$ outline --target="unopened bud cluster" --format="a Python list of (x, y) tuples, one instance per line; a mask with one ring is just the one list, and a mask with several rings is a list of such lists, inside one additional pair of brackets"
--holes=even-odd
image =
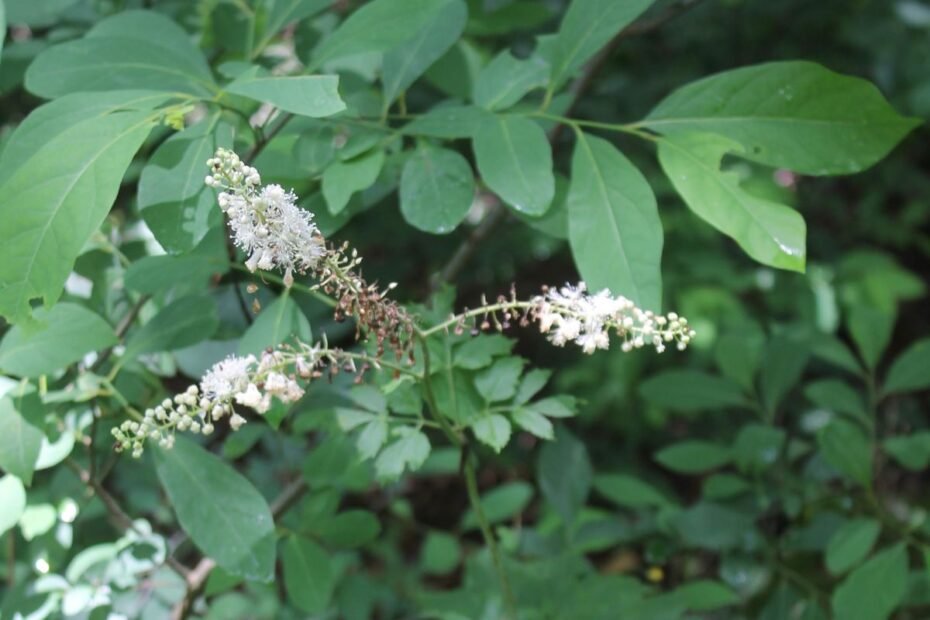
[(296, 195), (275, 184), (262, 187), (260, 176), (256, 169), (243, 163), (234, 152), (220, 148), (207, 163), (212, 172), (204, 179), (207, 186), (224, 190), (218, 196), (219, 206), (228, 217), (234, 243), (248, 255), (245, 264), (250, 271), (280, 269), (284, 271), (284, 280), (289, 285), (293, 283), (294, 272), (303, 273), (316, 269), (325, 251), (324, 239), (313, 222), (311, 213), (296, 206)]
[(674, 343), (678, 350), (684, 350), (695, 334), (684, 317), (680, 317), (674, 312), (662, 315), (640, 309), (630, 300), (622, 296), (613, 296), (605, 289), (593, 295), (586, 293), (586, 285), (582, 282), (575, 286), (567, 285), (560, 288), (547, 288), (543, 294), (532, 299), (532, 314), (539, 324), (540, 331), (547, 334), (549, 341), (559, 347), (571, 342), (581, 347), (584, 353), (593, 354), (597, 349), (609, 349), (611, 331), (623, 339), (621, 349), (625, 352), (651, 345), (659, 353), (663, 352), (667, 345)]

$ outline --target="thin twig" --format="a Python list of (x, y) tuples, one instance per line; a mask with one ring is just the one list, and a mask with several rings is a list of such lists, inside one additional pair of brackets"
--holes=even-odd
[[(139, 297), (119, 322), (115, 330), (116, 337), (120, 341), (129, 329), (141, 310), (145, 303), (149, 300), (150, 296), (146, 294)], [(101, 352), (89, 369), (93, 373), (100, 368), (112, 354), (114, 347), (108, 347)]]

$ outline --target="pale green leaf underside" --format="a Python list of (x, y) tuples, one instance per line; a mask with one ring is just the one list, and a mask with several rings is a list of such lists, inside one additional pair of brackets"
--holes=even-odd
[(572, 162), (572, 179), (568, 196), (569, 241), (578, 270), (592, 292), (607, 288), (615, 295), (624, 295), (642, 307), (656, 311), (661, 309), (661, 279), (660, 266), (663, 243), (663, 232), (655, 198), (648, 182), (629, 160), (606, 140), (579, 133)]
[(805, 242), (806, 228), (803, 218), (794, 210), (786, 206), (756, 197), (740, 187), (736, 173), (720, 171), (723, 156), (732, 152), (741, 153), (740, 145), (725, 137), (711, 134), (676, 134), (659, 139), (659, 160), (667, 176), (690, 209), (721, 232), (734, 239), (746, 253), (759, 262), (773, 267), (804, 272), (806, 252)]
[(767, 63), (728, 71), (701, 79), (678, 89), (656, 106), (642, 125), (666, 135), (688, 132), (706, 132), (720, 134), (742, 145), (740, 156), (766, 164), (814, 175), (845, 174), (861, 171), (883, 158), (920, 120), (899, 116), (874, 85), (864, 80), (835, 73), (815, 63), (799, 61)]

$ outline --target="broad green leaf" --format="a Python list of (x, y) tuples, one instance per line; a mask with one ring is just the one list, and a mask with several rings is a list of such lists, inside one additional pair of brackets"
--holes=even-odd
[(250, 74), (231, 83), (224, 88), (227, 92), (272, 105), (283, 111), (314, 118), (330, 116), (343, 110), (347, 107), (340, 97), (338, 91), (339, 77), (335, 75), (289, 76), (273, 76), (263, 77)]
[[(213, 256), (194, 252), (180, 255), (163, 255), (145, 256), (129, 265), (124, 275), (124, 283), (127, 289), (144, 294), (152, 294), (177, 288), (185, 290), (189, 290), (204, 286), (213, 275), (226, 273), (230, 268), (227, 254)], [(220, 237), (225, 237), (225, 230), (215, 229)]]
[(760, 379), (760, 386), (761, 398), (767, 411), (774, 412), (783, 398), (794, 386), (800, 379), (810, 355), (807, 343), (808, 337), (804, 334), (797, 334), (788, 332), (776, 335), (770, 341), (765, 351), (765, 363), (762, 368)]
[(288, 290), (263, 309), (255, 321), (242, 336), (239, 345), (239, 351), (240, 355), (252, 354), (258, 356), (265, 348), (277, 346), (295, 337), (304, 342), (310, 342), (312, 338), (311, 325), (299, 307), (290, 297)]
[(663, 243), (663, 232), (655, 198), (648, 182), (634, 165), (608, 141), (578, 132), (572, 162), (572, 179), (568, 196), (569, 241), (578, 270), (591, 291), (609, 289), (613, 294), (626, 296), (639, 306), (654, 311), (660, 311), (662, 294), (660, 265)]
[(787, 437), (785, 431), (779, 428), (752, 423), (743, 426), (733, 442), (732, 453), (741, 470), (751, 473), (764, 472), (774, 465), (779, 458)]
[(478, 126), (473, 135), (473, 145), (477, 166), (483, 181), (509, 205), (518, 211), (530, 215), (541, 215), (546, 212), (554, 196), (554, 181), (551, 148), (541, 127), (532, 121), (518, 116), (501, 116), (487, 119)]
[(805, 396), (817, 406), (853, 417), (864, 421), (870, 419), (862, 395), (844, 381), (837, 379), (825, 379), (808, 384), (804, 390)]
[(901, 117), (894, 111), (875, 86), (861, 79), (838, 74), (814, 63), (801, 61), (767, 63), (728, 71), (704, 78), (680, 88), (661, 102), (642, 124), (665, 135), (687, 132), (707, 132), (721, 135), (740, 144), (739, 156), (766, 164), (814, 175), (845, 174), (861, 171), (883, 158), (920, 120)]
[(314, 528), (315, 533), (325, 543), (329, 546), (344, 549), (353, 549), (361, 547), (371, 542), (377, 538), (381, 530), (381, 526), (377, 517), (369, 511), (356, 509), (340, 512)]
[(423, 571), (429, 574), (445, 574), (450, 572), (458, 565), (462, 555), (461, 547), (457, 538), (442, 531), (431, 530), (424, 541), (420, 553), (420, 564)]
[(178, 437), (174, 447), (168, 450), (154, 449), (156, 472), (167, 493), (181, 526), (198, 548), (228, 572), (251, 580), (270, 581), (273, 577), (275, 561), (275, 536), (273, 518), (267, 502), (251, 483), (227, 463), (186, 438)]
[(400, 437), (385, 448), (374, 462), (378, 478), (385, 480), (397, 479), (405, 470), (414, 471), (420, 467), (429, 455), (431, 448), (428, 438), (421, 432), (408, 427), (401, 427), (394, 432)]
[(747, 406), (747, 401), (737, 383), (727, 379), (699, 371), (687, 370), (669, 370), (651, 377), (640, 384), (640, 395), (652, 404), (677, 411), (694, 412), (743, 406)]
[(913, 344), (895, 360), (888, 372), (881, 391), (885, 394), (899, 393), (926, 389), (930, 387), (930, 339), (923, 339)]
[(26, 506), (26, 494), (22, 483), (19, 478), (11, 474), (7, 474), (0, 478), (0, 535), (3, 535), (17, 524)]
[(488, 414), (478, 418), (471, 423), (471, 428), (475, 436), (478, 440), (494, 449), (496, 452), (500, 452), (507, 444), (511, 436), (512, 431), (510, 422), (503, 416), (499, 414)]
[(471, 167), (465, 158), (455, 151), (430, 146), (423, 144), (406, 160), (401, 177), (399, 193), (401, 211), (406, 221), (416, 228), (430, 233), (441, 234), (451, 232), (464, 219), (472, 204), (474, 197), (474, 180)]
[(573, 417), (577, 412), (576, 402), (574, 398), (566, 395), (543, 398), (542, 399), (531, 403), (525, 404), (525, 407), (548, 417), (559, 418)]
[(721, 551), (739, 547), (745, 540), (753, 537), (753, 518), (746, 513), (719, 504), (702, 501), (677, 514), (674, 518), (674, 527), (685, 543), (691, 547)]
[[(501, 334), (480, 334), (467, 340), (456, 348), (453, 358), (454, 363), (457, 367), (473, 370), (481, 369), (491, 364), (495, 356), (509, 355), (514, 345), (514, 341)], [(533, 395), (531, 393), (526, 400)]]
[(841, 419), (834, 419), (826, 426), (820, 430), (817, 436), (818, 445), (825, 460), (840, 472), (866, 488), (871, 484), (872, 472), (872, 447), (870, 441), (860, 429), (851, 423)]
[(850, 309), (848, 319), (848, 327), (854, 342), (863, 360), (868, 368), (872, 369), (876, 367), (889, 343), (896, 318), (894, 314), (865, 305), (856, 305)]
[(19, 124), (7, 140), (0, 157), (0, 185), (4, 184), (18, 168), (29, 162), (33, 156), (55, 137), (82, 122), (95, 118), (99, 119), (118, 111), (131, 111), (153, 110), (172, 98), (172, 94), (145, 90), (123, 90), (101, 93), (77, 93), (61, 97), (36, 108)]
[(508, 108), (520, 101), (526, 94), (535, 89), (544, 87), (548, 81), (549, 67), (545, 60), (537, 56), (532, 56), (526, 59), (516, 59), (509, 50), (504, 50), (482, 69), (474, 86), (473, 99), (477, 105), (489, 110), (500, 110)]
[(357, 438), (356, 445), (360, 456), (364, 459), (370, 459), (375, 457), (387, 439), (388, 430), (388, 426), (385, 419), (379, 417), (371, 420), (366, 424)]
[(902, 466), (913, 471), (922, 471), (930, 465), (930, 431), (922, 431), (903, 436), (889, 437), (884, 440), (883, 445), (884, 450)]
[(717, 340), (716, 347), (714, 351), (716, 363), (724, 375), (739, 383), (744, 390), (753, 391), (755, 376), (761, 362), (765, 343), (765, 336), (757, 326), (748, 326), (724, 332)]
[(655, 454), (655, 460), (667, 468), (673, 471), (692, 474), (703, 473), (724, 466), (732, 460), (733, 456), (729, 447), (702, 440), (686, 440), (666, 447)]
[(551, 421), (542, 414), (532, 409), (520, 407), (514, 410), (512, 414), (513, 421), (516, 425), (530, 433), (540, 438), (550, 440), (554, 438), (554, 429)]
[(725, 499), (734, 497), (750, 490), (750, 484), (743, 478), (734, 474), (724, 473), (716, 473), (706, 478), (703, 485), (702, 492), (703, 497), (710, 499)]
[(552, 67), (550, 82), (552, 90), (556, 89), (601, 48), (652, 4), (654, 0), (625, 0), (621, 2), (614, 0), (573, 0), (561, 23), (559, 30), (548, 51), (548, 58)]
[[(514, 399), (514, 403), (518, 405), (526, 404), (545, 386), (551, 376), (552, 372), (546, 369), (533, 368), (524, 374), (517, 389)], [(512, 340), (508, 342), (512, 345)], [(511, 350), (508, 348), (507, 353)], [(481, 366), (487, 365), (483, 363)]]
[(210, 228), (222, 225), (223, 214), (217, 205), (215, 192), (204, 184), (204, 178), (208, 172), (206, 162), (219, 147), (232, 148), (233, 128), (220, 120), (220, 114), (215, 114), (206, 120), (175, 134), (160, 145), (150, 158), (141, 173), (137, 198), (142, 217), (158, 241), (167, 251), (177, 253), (191, 251), (204, 237)]
[(833, 617), (845, 620), (887, 620), (904, 598), (908, 581), (908, 560), (906, 546), (902, 543), (878, 553), (854, 571), (833, 591), (832, 600)]
[(497, 360), (489, 367), (475, 375), (474, 384), (481, 396), (489, 403), (506, 400), (514, 396), (516, 389), (524, 364), (522, 359), (517, 357), (508, 357)]
[(254, 46), (253, 55), (265, 49), (274, 37), (279, 32), (289, 23), (307, 18), (328, 8), (331, 4), (331, 0), (267, 0), (263, 3), (267, 8), (267, 17), (262, 30), (262, 35), (258, 43)]
[(30, 300), (41, 296), (47, 306), (57, 301), (66, 280), (85, 242), (103, 221), (115, 198), (125, 170), (154, 123), (153, 114), (144, 112), (119, 112), (102, 117), (85, 120), (62, 132), (46, 142), (4, 182), (0, 200), (0, 218), (4, 223), (5, 242), (0, 250), (0, 313), (13, 323), (30, 319)]
[(78, 2), (78, 0), (44, 0), (40, 2), (34, 2), (30, 0), (4, 0), (6, 12), (6, 23), (10, 25), (45, 26), (53, 24), (62, 13)]
[(7, 26), (5, 6), (3, 1), (0, 0), (0, 54), (2, 54), (2, 49), (5, 39)]
[(291, 534), (284, 542), (281, 555), (285, 589), (290, 600), (302, 611), (313, 614), (319, 613), (328, 607), (336, 584), (336, 576), (333, 566), (333, 560), (325, 550), (312, 540)]
[(150, 320), (128, 338), (125, 350), (121, 359), (130, 360), (141, 354), (180, 349), (208, 339), (216, 330), (219, 324), (216, 304), (213, 298), (205, 294), (188, 296), (175, 300), (163, 308)]
[(539, 488), (549, 504), (553, 507), (566, 526), (571, 526), (575, 521), (576, 516), (587, 499), (592, 481), (593, 472), (586, 446), (563, 427), (558, 430), (556, 441), (545, 443), (540, 452), (537, 470)]
[(47, 532), (58, 523), (58, 513), (55, 508), (50, 504), (28, 505), (19, 520), (20, 529), (24, 539), (29, 541)]
[(468, 17), (467, 7), (462, 0), (445, 0), (432, 18), (431, 22), (420, 29), (414, 37), (385, 54), (382, 65), (383, 109), (387, 110), (393, 101), (454, 45), (461, 35)]
[(327, 61), (365, 53), (386, 52), (412, 39), (425, 28), (432, 24), (436, 14), (446, 6), (448, 0), (372, 0), (352, 13), (341, 25), (314, 50), (311, 58), (313, 66), (317, 67)]
[(612, 502), (620, 506), (635, 508), (662, 507), (670, 504), (669, 500), (659, 491), (648, 483), (637, 477), (624, 474), (600, 474), (594, 477), (594, 488), (603, 496)]
[(360, 157), (347, 161), (336, 161), (327, 168), (323, 174), (322, 181), (322, 192), (329, 210), (333, 215), (338, 214), (345, 208), (353, 194), (368, 188), (376, 181), (384, 163), (385, 156), (383, 149), (376, 149)]
[(840, 575), (856, 565), (869, 555), (881, 531), (881, 526), (879, 522), (873, 519), (855, 519), (846, 522), (830, 539), (825, 554), (825, 562), (830, 573), (834, 575)]
[(857, 376), (861, 374), (862, 370), (861, 364), (847, 345), (835, 337), (825, 334), (817, 334), (812, 340), (812, 352), (815, 356), (828, 362)]
[(203, 55), (190, 36), (169, 18), (156, 12), (131, 10), (120, 12), (101, 21), (82, 38), (53, 46), (40, 54), (26, 72), (26, 89), (40, 97), (53, 98), (74, 92), (143, 89), (185, 93), (197, 97), (209, 98), (216, 90), (209, 67)]
[(475, 106), (449, 105), (444, 105), (433, 109), (401, 128), (402, 132), (409, 135), (451, 139), (460, 138), (471, 138), (483, 124), (494, 121), (494, 117), (488, 112)]
[[(521, 481), (515, 481), (502, 484), (487, 492), (481, 496), (480, 503), (484, 514), (490, 524), (496, 524), (519, 516), (526, 508), (533, 496), (533, 487), (528, 483)], [(472, 509), (463, 514), (462, 525), (463, 529), (473, 529), (479, 526), (478, 520)]]
[(740, 598), (731, 589), (716, 581), (704, 580), (699, 580), (686, 583), (674, 590), (673, 594), (677, 599), (685, 604), (690, 611), (709, 611), (740, 603)]
[(82, 359), (88, 353), (101, 350), (118, 342), (111, 326), (91, 310), (74, 303), (62, 302), (47, 310), (39, 309), (34, 314), (40, 326), (15, 326), (6, 333), (0, 343), (0, 368), (4, 372), (19, 376), (32, 377), (52, 373)]
[(755, 260), (774, 267), (796, 271), (804, 271), (806, 252), (805, 244), (806, 228), (803, 218), (794, 210), (784, 205), (759, 198), (743, 189), (735, 172), (721, 171), (722, 158), (728, 153), (740, 153), (742, 148), (738, 143), (720, 135), (677, 133), (659, 140), (659, 160), (664, 171), (689, 208), (696, 214), (721, 232), (732, 238)]
[(13, 397), (19, 392), (19, 388), (13, 388), (12, 393), (0, 398), (0, 469), (19, 478), (26, 486), (30, 485), (44, 437), (44, 410), (39, 398), (34, 392), (20, 397)]

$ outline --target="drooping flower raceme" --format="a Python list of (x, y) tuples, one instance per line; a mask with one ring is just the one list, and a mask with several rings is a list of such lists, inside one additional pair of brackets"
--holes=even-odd
[(313, 222), (311, 213), (296, 206), (296, 195), (275, 184), (262, 187), (259, 173), (253, 168), (243, 163), (234, 152), (220, 148), (208, 162), (212, 172), (204, 180), (208, 186), (224, 190), (218, 196), (219, 206), (228, 217), (235, 244), (249, 255), (245, 263), (249, 271), (279, 269), (284, 271), (284, 280), (289, 286), (293, 281), (293, 272), (304, 273), (316, 269), (325, 251), (324, 239)]

